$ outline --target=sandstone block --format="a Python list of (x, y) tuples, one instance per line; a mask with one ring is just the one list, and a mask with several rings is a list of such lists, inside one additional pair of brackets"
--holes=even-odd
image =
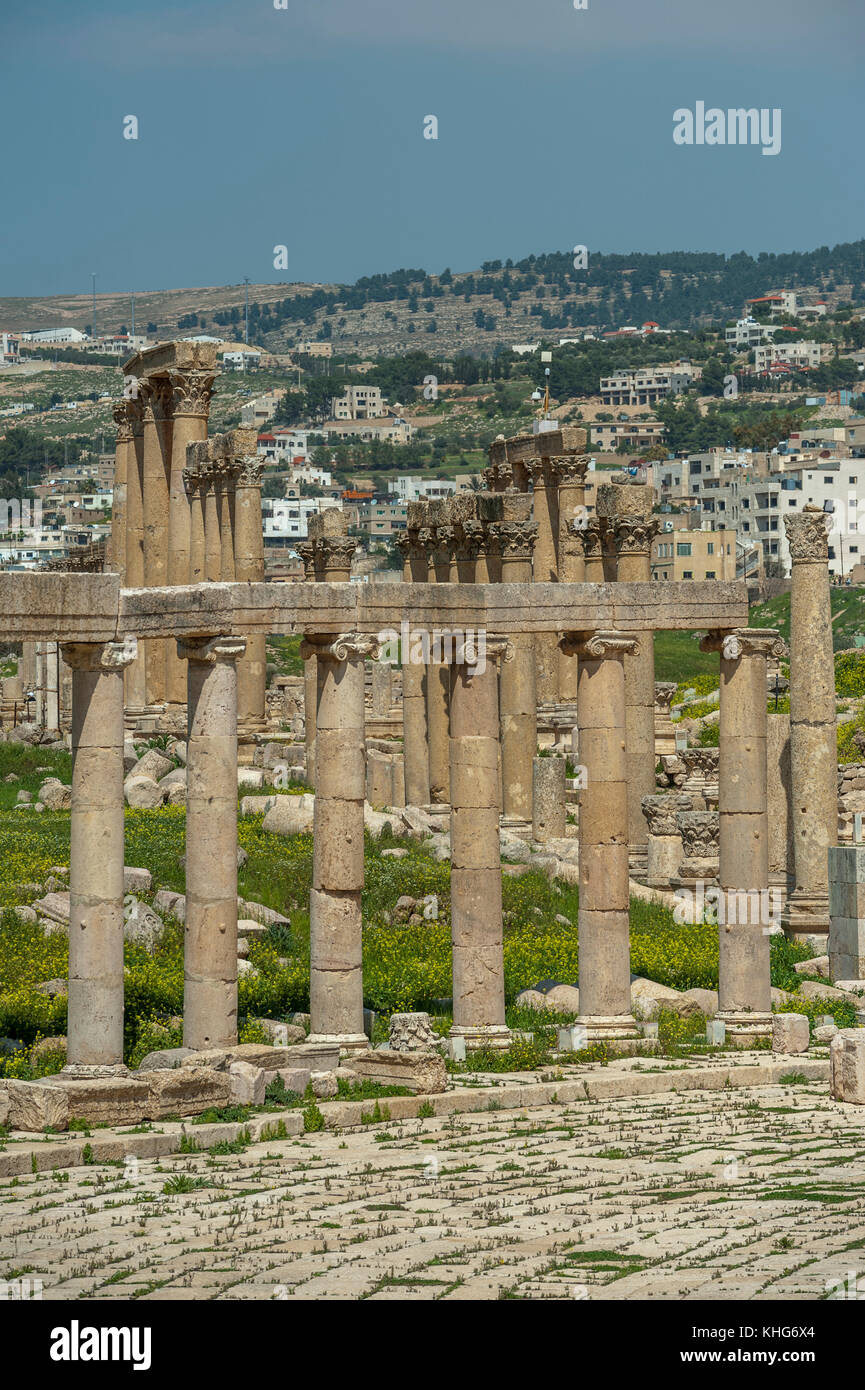
[(338, 1095), (338, 1082), (332, 1072), (325, 1071), (321, 1072), (313, 1071), (310, 1076), (313, 1093), (318, 1099), (332, 1099)]
[(243, 1061), (235, 1061), (228, 1068), (231, 1102), (243, 1105), (260, 1105), (264, 1103), (268, 1072)]
[(358, 1076), (381, 1084), (402, 1086), (417, 1094), (429, 1094), (445, 1092), (447, 1084), (447, 1075), (443, 1058), (432, 1051), (427, 1053), (379, 1052), (369, 1051), (355, 1054), (346, 1060), (344, 1065)]
[(154, 1071), (147, 1074), (150, 1092), (147, 1115), (149, 1119), (158, 1120), (172, 1114), (191, 1115), (200, 1113), (212, 1107), (222, 1107), (230, 1102), (230, 1077), (225, 1073), (220, 1073), (201, 1066), (183, 1066), (179, 1068), (163, 1071)]
[(830, 1043), (830, 1081), (832, 1097), (836, 1100), (854, 1104), (865, 1104), (865, 1029), (849, 1029), (839, 1031)]
[(173, 770), (173, 762), (160, 751), (150, 748), (140, 759), (135, 770), (136, 775), (150, 778), (157, 781)]
[(124, 785), (124, 793), (127, 804), (132, 808), (141, 809), (154, 809), (162, 804), (165, 793), (153, 779), (134, 772), (126, 778)]
[(789, 1054), (798, 1054), (807, 1052), (810, 1041), (809, 1019), (804, 1014), (786, 1013), (773, 1015), (773, 1036), (772, 1047), (774, 1052)]
[(141, 945), (149, 951), (153, 950), (163, 934), (164, 924), (158, 915), (143, 902), (136, 900), (124, 907), (124, 940)]
[(7, 1122), (11, 1129), (37, 1133), (49, 1128), (61, 1132), (67, 1128), (70, 1111), (67, 1096), (63, 1091), (44, 1082), (27, 1082), (9, 1079), (0, 1081), (0, 1093), (6, 1096)]
[(63, 783), (58, 779), (52, 778), (46, 780), (39, 789), (39, 798), (47, 809), (55, 811), (60, 810), (66, 810), (71, 808), (72, 794), (72, 787)]
[(124, 893), (130, 893), (149, 892), (152, 887), (152, 876), (149, 870), (142, 868), (124, 866)]
[(180, 1067), (187, 1057), (194, 1058), (200, 1056), (195, 1050), (183, 1047), (172, 1048), (157, 1050), (145, 1055), (139, 1064), (138, 1072), (146, 1072), (158, 1070), (167, 1070)]

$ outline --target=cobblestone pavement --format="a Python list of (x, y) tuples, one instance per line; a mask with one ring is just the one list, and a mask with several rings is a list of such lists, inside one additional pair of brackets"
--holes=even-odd
[(496, 1299), (817, 1299), (852, 1273), (865, 1286), (865, 1110), (832, 1103), (823, 1084), (813, 1082), (727, 1092), (693, 1092), (431, 1119), (258, 1143), (234, 1154), (194, 1153), (115, 1166), (103, 1164), (0, 1181), (0, 1277), (42, 1278), (44, 1299)]

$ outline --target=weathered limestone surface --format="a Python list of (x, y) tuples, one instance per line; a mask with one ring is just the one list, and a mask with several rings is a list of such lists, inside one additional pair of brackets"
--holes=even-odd
[(346, 1065), (360, 1078), (376, 1081), (380, 1084), (402, 1086), (418, 1094), (433, 1094), (445, 1092), (447, 1083), (447, 1075), (443, 1058), (437, 1052), (410, 1051), (371, 1051), (354, 1055), (347, 1060)]
[(831, 1094), (835, 1100), (858, 1105), (865, 1105), (865, 1029), (848, 1029), (839, 1031), (830, 1041)]

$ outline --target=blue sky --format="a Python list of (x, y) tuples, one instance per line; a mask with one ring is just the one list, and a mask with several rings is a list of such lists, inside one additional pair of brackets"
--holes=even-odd
[[(343, 281), (403, 266), (472, 269), (483, 260), (586, 245), (591, 250), (799, 250), (863, 237), (863, 32), (861, 0), (589, 0), (585, 11), (566, 0), (292, 0), (278, 11), (271, 0), (155, 0), (132, 9), (111, 0), (48, 0), (15, 11), (7, 0), (0, 15), (0, 90), (3, 94), (3, 239), (0, 248), (0, 295), (88, 292), (94, 270), (99, 290), (149, 289), (257, 281)], [(772, 159), (753, 147), (678, 147), (672, 140), (674, 110), (701, 101), (708, 106), (782, 108), (782, 150)], [(439, 140), (423, 139), (423, 120), (432, 113), (439, 119)], [(288, 246), (288, 271), (273, 270), (273, 247)], [(138, 116), (139, 140), (123, 139), (123, 117)]]

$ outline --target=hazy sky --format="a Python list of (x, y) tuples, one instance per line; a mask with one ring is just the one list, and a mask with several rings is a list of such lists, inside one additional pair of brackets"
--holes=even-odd
[[(862, 0), (592, 0), (581, 11), (569, 0), (276, 0), (152, 0), (133, 9), (108, 0), (43, 0), (27, 7), (0, 0), (0, 62), (3, 234), (0, 240), (0, 295), (88, 292), (94, 270), (99, 290), (148, 289), (255, 281), (340, 280), (402, 267), (470, 269), (487, 260), (584, 245), (599, 251), (806, 249), (865, 236), (861, 202), (865, 171)], [(774, 158), (754, 146), (675, 145), (673, 112), (700, 102), (709, 107), (781, 108), (783, 145)], [(123, 139), (124, 116), (138, 117), (139, 139)], [(423, 139), (424, 116), (438, 117), (439, 139)], [(288, 270), (274, 270), (273, 247), (288, 247)]]

